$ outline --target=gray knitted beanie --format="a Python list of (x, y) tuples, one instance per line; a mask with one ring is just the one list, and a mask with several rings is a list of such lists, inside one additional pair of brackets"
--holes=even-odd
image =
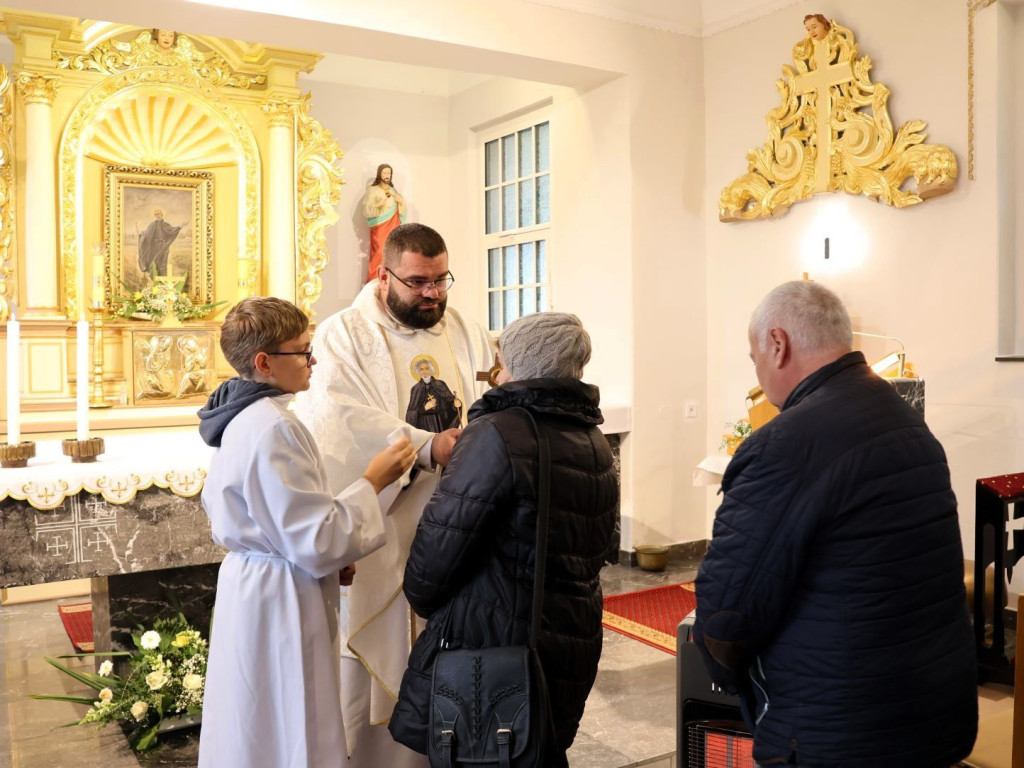
[(565, 377), (580, 379), (585, 365), (589, 362), (591, 355), (591, 339), (576, 315), (556, 312), (543, 312), (520, 318), (505, 328), (499, 339), (499, 345), (506, 367), (514, 380)]

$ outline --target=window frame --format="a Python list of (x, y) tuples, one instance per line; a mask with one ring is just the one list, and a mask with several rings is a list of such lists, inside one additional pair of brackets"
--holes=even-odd
[[(483, 262), (483, 315), (486, 319), (485, 325), (492, 334), (498, 335), (509, 322), (524, 316), (517, 310), (508, 322), (504, 296), (500, 301), (497, 327), (492, 329), (491, 294), (535, 288), (545, 290), (547, 307), (538, 307), (534, 311), (552, 310), (553, 304), (552, 265), (552, 246), (555, 214), (552, 189), (556, 163), (552, 151), (552, 120), (548, 109), (528, 113), (492, 126), (478, 135), (477, 150), (479, 175), (476, 194), (480, 211), (478, 219), (479, 233), (478, 253)], [(521, 265), (517, 265), (517, 283), (504, 283), (504, 268), (505, 248), (544, 242), (544, 281), (522, 282)], [(504, 207), (500, 189), (510, 184), (515, 191), (514, 210), (518, 219), (521, 183), (531, 179), (534, 199), (533, 224), (501, 230)], [(547, 123), (547, 166), (545, 171), (538, 171), (535, 153), (531, 172), (520, 176), (520, 132), (532, 128), (533, 147), (536, 153), (536, 127)], [(538, 178), (548, 177), (548, 221), (536, 224)], [(498, 189), (499, 230), (487, 233), (487, 193)], [(498, 178), (487, 184), (487, 145), (493, 141), (498, 141)], [(515, 169), (511, 178), (506, 179), (503, 170), (503, 139), (511, 137), (514, 147)], [(491, 285), (490, 252), (497, 248), (501, 274), (496, 285)], [(535, 249), (534, 259), (539, 258)]]

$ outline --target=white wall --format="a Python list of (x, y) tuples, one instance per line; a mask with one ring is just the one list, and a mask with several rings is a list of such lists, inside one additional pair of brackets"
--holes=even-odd
[[(804, 271), (836, 290), (848, 305), (857, 329), (899, 336), (926, 385), (926, 420), (946, 449), (961, 513), (961, 527), (968, 556), (973, 552), (975, 478), (1019, 471), (1024, 463), (1021, 423), (1024, 412), (1024, 364), (996, 363), (998, 268), (996, 93), (993, 53), (996, 47), (993, 14), (979, 13), (977, 97), (977, 182), (967, 180), (966, 34), (963, 3), (953, 0), (866, 0), (860, 3), (804, 3), (705, 40), (708, 289), (709, 321), (708, 389), (711, 401), (707, 443), (716, 442), (723, 423), (744, 415), (744, 395), (756, 381), (747, 353), (746, 324), (759, 299), (777, 283), (799, 278)], [(765, 114), (779, 103), (774, 82), (802, 33), (802, 15), (821, 11), (854, 31), (862, 55), (872, 57), (872, 81), (884, 83), (892, 90), (889, 107), (895, 126), (914, 118), (927, 121), (928, 141), (951, 146), (961, 166), (958, 188), (950, 194), (902, 211), (851, 196), (828, 196), (797, 204), (780, 220), (719, 224), (715, 210), (720, 189), (746, 170), (745, 152), (766, 140)], [(822, 257), (820, 216), (833, 212), (832, 257), (827, 264)], [(709, 499), (708, 527), (715, 506)]]

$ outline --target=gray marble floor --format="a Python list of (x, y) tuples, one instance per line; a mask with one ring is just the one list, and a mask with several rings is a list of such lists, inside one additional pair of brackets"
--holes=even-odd
[[(131, 752), (121, 732), (114, 726), (99, 731), (90, 727), (59, 728), (82, 717), (83, 705), (27, 699), (29, 693), (80, 695), (83, 687), (45, 663), (44, 658), (73, 652), (55, 608), (58, 602), (82, 602), (82, 598), (17, 605), (0, 606), (0, 768), (54, 768), (92, 766), (123, 768), (141, 765), (196, 766), (197, 740), (193, 734), (181, 734), (165, 739), (163, 748), (140, 759)], [(622, 768), (639, 765), (666, 768), (673, 764), (675, 745), (675, 657), (606, 629), (604, 651), (599, 673), (576, 742), (569, 754), (572, 768)], [(663, 573), (647, 573), (635, 568), (608, 566), (601, 577), (606, 594), (613, 594), (693, 579), (697, 561), (676, 560)]]

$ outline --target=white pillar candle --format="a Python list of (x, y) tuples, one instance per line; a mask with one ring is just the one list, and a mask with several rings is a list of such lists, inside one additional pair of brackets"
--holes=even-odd
[(89, 323), (83, 319), (77, 323), (77, 411), (77, 440), (82, 441), (88, 439), (89, 427)]
[(7, 443), (13, 445), (20, 443), (20, 325), (17, 320), (9, 319), (7, 325), (7, 387), (6, 391), (7, 399)]

